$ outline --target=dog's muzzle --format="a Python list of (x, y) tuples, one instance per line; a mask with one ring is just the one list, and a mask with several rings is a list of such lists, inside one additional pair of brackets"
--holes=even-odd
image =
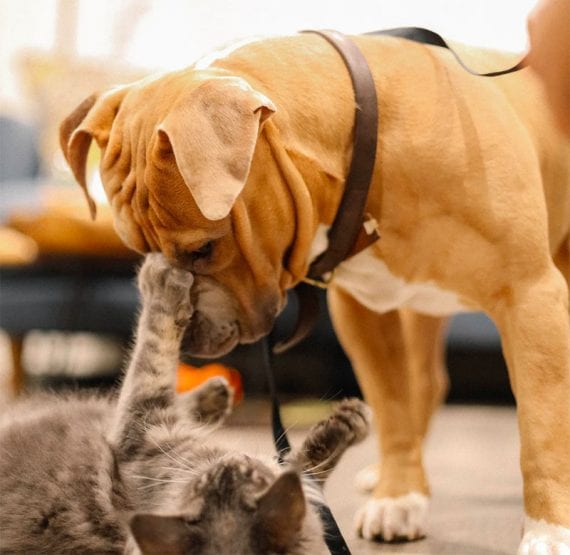
[(238, 343), (253, 343), (270, 332), (279, 309), (279, 303), (268, 300), (264, 302), (260, 298), (249, 311), (240, 305), (236, 298), (223, 286), (211, 278), (203, 277), (198, 277), (192, 286), (191, 294), (194, 311), (191, 321), (183, 336), (181, 348), (182, 352), (190, 356), (209, 358), (223, 356), (235, 348)]
[(193, 314), (192, 320), (183, 337), (181, 348), (184, 353), (197, 357), (209, 358), (223, 355), (229, 353), (240, 341), (239, 324), (235, 321), (216, 322), (203, 313), (198, 311)]

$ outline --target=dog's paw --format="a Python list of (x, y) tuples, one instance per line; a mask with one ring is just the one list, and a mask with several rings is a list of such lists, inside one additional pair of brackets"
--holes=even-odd
[(355, 476), (354, 483), (357, 490), (362, 493), (371, 493), (374, 489), (379, 481), (380, 477), (380, 465), (377, 463), (372, 463), (360, 470)]
[(518, 551), (518, 555), (570, 555), (570, 528), (560, 526), (546, 523), (544, 520), (537, 521), (528, 517), (525, 520), (524, 535)]
[(422, 538), (426, 536), (429, 500), (426, 495), (414, 492), (400, 497), (392, 498), (371, 499), (356, 513), (355, 522), (357, 533), (362, 537), (369, 540), (390, 542), (406, 540), (410, 541)]
[(192, 307), (190, 299), (190, 290), (194, 279), (191, 273), (184, 270), (173, 267), (161, 253), (149, 253), (138, 273), (138, 284), (142, 297), (144, 306), (153, 307), (158, 311), (162, 311), (174, 315), (177, 324), (182, 325), (187, 324), (192, 314)]

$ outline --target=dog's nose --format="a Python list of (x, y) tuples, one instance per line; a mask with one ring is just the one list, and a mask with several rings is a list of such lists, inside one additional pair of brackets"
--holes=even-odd
[(251, 341), (255, 341), (268, 334), (272, 329), (277, 316), (281, 309), (281, 303), (278, 295), (273, 294), (259, 297), (251, 308), (251, 310), (244, 311), (244, 318), (240, 319), (240, 324), (242, 335), (242, 340)]

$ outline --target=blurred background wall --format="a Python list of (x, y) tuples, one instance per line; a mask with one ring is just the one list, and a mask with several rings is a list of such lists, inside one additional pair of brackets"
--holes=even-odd
[(208, 52), (244, 37), (292, 33), (304, 28), (333, 28), (350, 33), (407, 25), (426, 26), (449, 38), (470, 44), (522, 52), (526, 47), (526, 18), (535, 0), (376, 0), (289, 0), (285, 2), (260, 0), (0, 0), (0, 115), (14, 116), (38, 125), (43, 168), (46, 173), (66, 173), (57, 146), (57, 125), (68, 111), (94, 90), (119, 82), (124, 82), (155, 71), (175, 69), (189, 65)]
[(450, 38), (473, 44), (516, 51), (523, 50), (526, 44), (526, 16), (535, 2), (531, 0), (382, 0), (292, 0), (285, 2), (262, 0), (0, 0), (0, 108), (21, 108), (23, 102), (20, 64), (27, 51), (38, 50), (71, 57), (87, 57), (114, 64), (120, 62), (147, 69), (172, 69), (187, 65), (205, 53), (234, 39), (257, 35), (290, 33), (303, 28), (333, 28), (352, 33), (403, 25), (426, 26)]

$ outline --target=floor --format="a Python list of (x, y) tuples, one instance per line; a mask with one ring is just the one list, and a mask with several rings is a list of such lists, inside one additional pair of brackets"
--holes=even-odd
[[(521, 483), (518, 466), (518, 441), (514, 408), (463, 406), (445, 406), (435, 418), (426, 448), (426, 463), (432, 486), (433, 496), (428, 538), (417, 542), (396, 544), (373, 544), (356, 537), (352, 529), (352, 517), (357, 508), (365, 502), (366, 496), (358, 493), (352, 485), (353, 477), (360, 468), (375, 459), (376, 445), (373, 437), (368, 438), (364, 443), (349, 450), (327, 485), (326, 497), (354, 555), (384, 554), (483, 555), (509, 555), (515, 553), (520, 537), (522, 508)], [(259, 425), (259, 421), (267, 421), (264, 411), (252, 410), (250, 406), (238, 410), (232, 423), (216, 432), (224, 441), (255, 445), (258, 450), (272, 449), (269, 427)], [(307, 411), (286, 406), (285, 415), (286, 425), (292, 424), (292, 417), (303, 426), (304, 415)], [(291, 440), (295, 443), (303, 437), (302, 429), (291, 431)], [(252, 423), (251, 413), (257, 415), (257, 425)], [(249, 410), (250, 416), (243, 416)]]

